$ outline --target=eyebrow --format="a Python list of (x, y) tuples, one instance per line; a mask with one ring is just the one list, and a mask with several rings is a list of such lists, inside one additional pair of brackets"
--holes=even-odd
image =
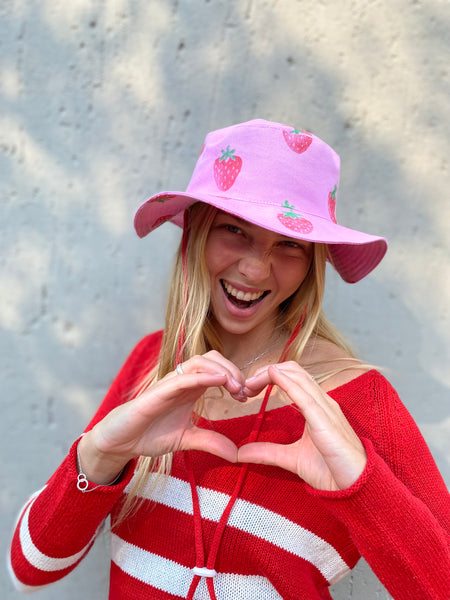
[(241, 224), (254, 225), (254, 224), (242, 218), (225, 211), (219, 209), (218, 214), (220, 216), (222, 216), (226, 218), (232, 218)]
[[(232, 218), (240, 224), (256, 227), (260, 227), (264, 228), (265, 227), (259, 226), (233, 214), (219, 209), (217, 215), (219, 216), (223, 216), (226, 218)], [(313, 242), (309, 240), (305, 240), (300, 238), (295, 238), (281, 233), (277, 233), (280, 237), (286, 240), (291, 240), (296, 242), (299, 244), (304, 244), (308, 247), (313, 245)]]
[(240, 217), (238, 217), (230, 213), (227, 214), (237, 221), (242, 224), (254, 225), (254, 224)]

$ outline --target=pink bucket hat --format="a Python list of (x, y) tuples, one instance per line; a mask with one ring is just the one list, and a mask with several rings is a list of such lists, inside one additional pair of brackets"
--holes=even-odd
[(330, 261), (345, 281), (352, 283), (359, 281), (377, 266), (387, 251), (387, 243), (385, 239), (342, 226), (337, 223), (335, 213), (340, 165), (339, 157), (328, 145), (314, 135), (286, 125), (256, 119), (208, 133), (186, 192), (168, 191), (153, 196), (136, 211), (134, 223), (137, 234), (142, 238), (167, 220), (182, 227), (184, 210), (195, 202), (201, 201), (262, 227), (289, 237), (328, 244)]

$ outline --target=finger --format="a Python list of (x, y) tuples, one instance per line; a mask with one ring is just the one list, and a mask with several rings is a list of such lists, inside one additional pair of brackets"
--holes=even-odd
[(313, 381), (307, 384), (314, 391), (311, 393), (291, 379), (289, 375), (274, 367), (270, 369), (274, 381), (280, 388), (284, 390), (306, 419), (311, 436), (323, 455), (329, 455), (342, 456), (347, 453), (356, 454), (360, 457), (365, 457), (365, 452), (361, 441), (336, 402), (326, 394)]
[[(295, 361), (288, 361), (272, 365), (268, 365), (257, 370), (252, 377), (246, 380), (244, 389), (247, 391), (248, 396), (254, 396), (261, 392), (262, 389), (273, 382), (269, 369), (271, 367), (275, 367), (284, 372), (289, 373), (294, 377), (297, 375), (303, 379), (304, 385), (308, 386), (313, 381), (312, 376)], [(318, 384), (312, 384), (316, 386)]]
[(167, 405), (183, 402), (188, 404), (201, 396), (207, 388), (222, 386), (226, 383), (226, 375), (222, 373), (204, 373), (191, 373), (176, 377), (164, 378), (135, 399), (134, 404), (135, 408), (145, 414), (147, 407), (150, 412), (154, 412), (159, 404), (164, 410)]
[(261, 369), (257, 371), (253, 376), (245, 380), (244, 388), (244, 392), (250, 397), (256, 396), (266, 387), (272, 383), (272, 381), (268, 371), (268, 366)]
[(289, 397), (293, 403), (297, 406), (307, 421), (314, 428), (321, 429), (325, 426), (325, 421), (330, 422), (328, 415), (332, 412), (331, 405), (333, 402), (330, 397), (329, 403), (324, 402), (324, 396), (326, 396), (315, 383), (303, 373), (296, 373), (295, 378), (290, 374), (283, 371), (276, 366), (271, 366), (268, 370), (273, 383), (280, 387)]
[(197, 372), (222, 373), (226, 375), (226, 380), (224, 384), (225, 389), (236, 399), (240, 401), (245, 401), (247, 397), (243, 389), (243, 375), (235, 365), (230, 361), (226, 359), (218, 352), (214, 351), (210, 351), (204, 355), (197, 355), (182, 363), (181, 367), (183, 374)]
[(231, 361), (223, 356), (220, 352), (213, 350), (205, 354), (205, 357), (214, 361), (221, 365), (229, 371), (234, 379), (243, 385), (244, 381), (244, 377), (240, 369)]
[(207, 354), (203, 355), (195, 355), (188, 359), (176, 365), (175, 369), (165, 376), (169, 379), (175, 377), (179, 377), (191, 373), (198, 373), (205, 372), (226, 374), (227, 376), (231, 376), (230, 370), (228, 369), (226, 365), (221, 365), (220, 362), (207, 357)]
[(181, 441), (180, 450), (198, 450), (207, 452), (233, 463), (237, 462), (238, 458), (238, 448), (230, 439), (223, 435), (216, 432), (195, 427), (186, 431)]
[(213, 368), (218, 369), (222, 372), (225, 372), (243, 384), (243, 375), (233, 362), (230, 361), (224, 357), (218, 351), (210, 351), (202, 355), (195, 355), (182, 363), (183, 369), (187, 368), (189, 370), (203, 370), (209, 366)]

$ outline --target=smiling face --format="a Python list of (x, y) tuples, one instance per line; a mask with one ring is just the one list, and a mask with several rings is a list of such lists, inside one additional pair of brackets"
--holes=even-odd
[(292, 295), (305, 279), (311, 264), (313, 253), (313, 243), (295, 239), (262, 228), (224, 212), (218, 211), (213, 221), (206, 244), (206, 264), (209, 272), (211, 287), (211, 310), (214, 317), (214, 323), (220, 335), (241, 335), (256, 332), (269, 336), (273, 330), (279, 311), (280, 304)]

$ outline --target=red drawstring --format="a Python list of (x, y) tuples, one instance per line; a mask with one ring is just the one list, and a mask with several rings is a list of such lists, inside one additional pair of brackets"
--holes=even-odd
[[(249, 465), (248, 463), (241, 465), (238, 477), (233, 492), (221, 517), (216, 528), (207, 561), (205, 566), (202, 520), (199, 499), (190, 452), (185, 452), (186, 465), (188, 470), (193, 504), (194, 532), (196, 555), (196, 566), (194, 570), (194, 576), (187, 595), (187, 600), (192, 600), (202, 576), (206, 577), (206, 581), (211, 600), (217, 600), (214, 587), (213, 578), (215, 574), (215, 565), (223, 534), (233, 507), (241, 490), (247, 474)], [(266, 408), (273, 386), (269, 385), (265, 393), (264, 398), (255, 420), (248, 442), (252, 443), (257, 441), (263, 421)], [(306, 316), (307, 307), (306, 305), (302, 316), (293, 331), (281, 355), (279, 363), (285, 361), (289, 350), (293, 342), (299, 333)], [(203, 571), (203, 575), (198, 573)]]
[(286, 344), (281, 355), (279, 362), (283, 362), (286, 360), (288, 352), (292, 344), (298, 335), (303, 325), (306, 315), (308, 306), (306, 304), (302, 315), (291, 334), (291, 335)]
[[(232, 494), (220, 519), (215, 531), (211, 547), (206, 564), (206, 572), (208, 571), (213, 575), (205, 575), (207, 579), (207, 586), (211, 600), (217, 600), (213, 582), (213, 578), (215, 571), (214, 567), (222, 538), (230, 514), (240, 492), (248, 470), (249, 463), (241, 465), (237, 481)], [(198, 493), (190, 454), (186, 451), (185, 456), (188, 471), (193, 503), (194, 531), (196, 554), (196, 570), (205, 569), (202, 523)], [(273, 386), (269, 385), (266, 391), (264, 398), (250, 434), (248, 444), (257, 440), (263, 421), (265, 411)], [(187, 600), (192, 600), (195, 592), (202, 576), (194, 572), (194, 577), (191, 583), (187, 597)]]

